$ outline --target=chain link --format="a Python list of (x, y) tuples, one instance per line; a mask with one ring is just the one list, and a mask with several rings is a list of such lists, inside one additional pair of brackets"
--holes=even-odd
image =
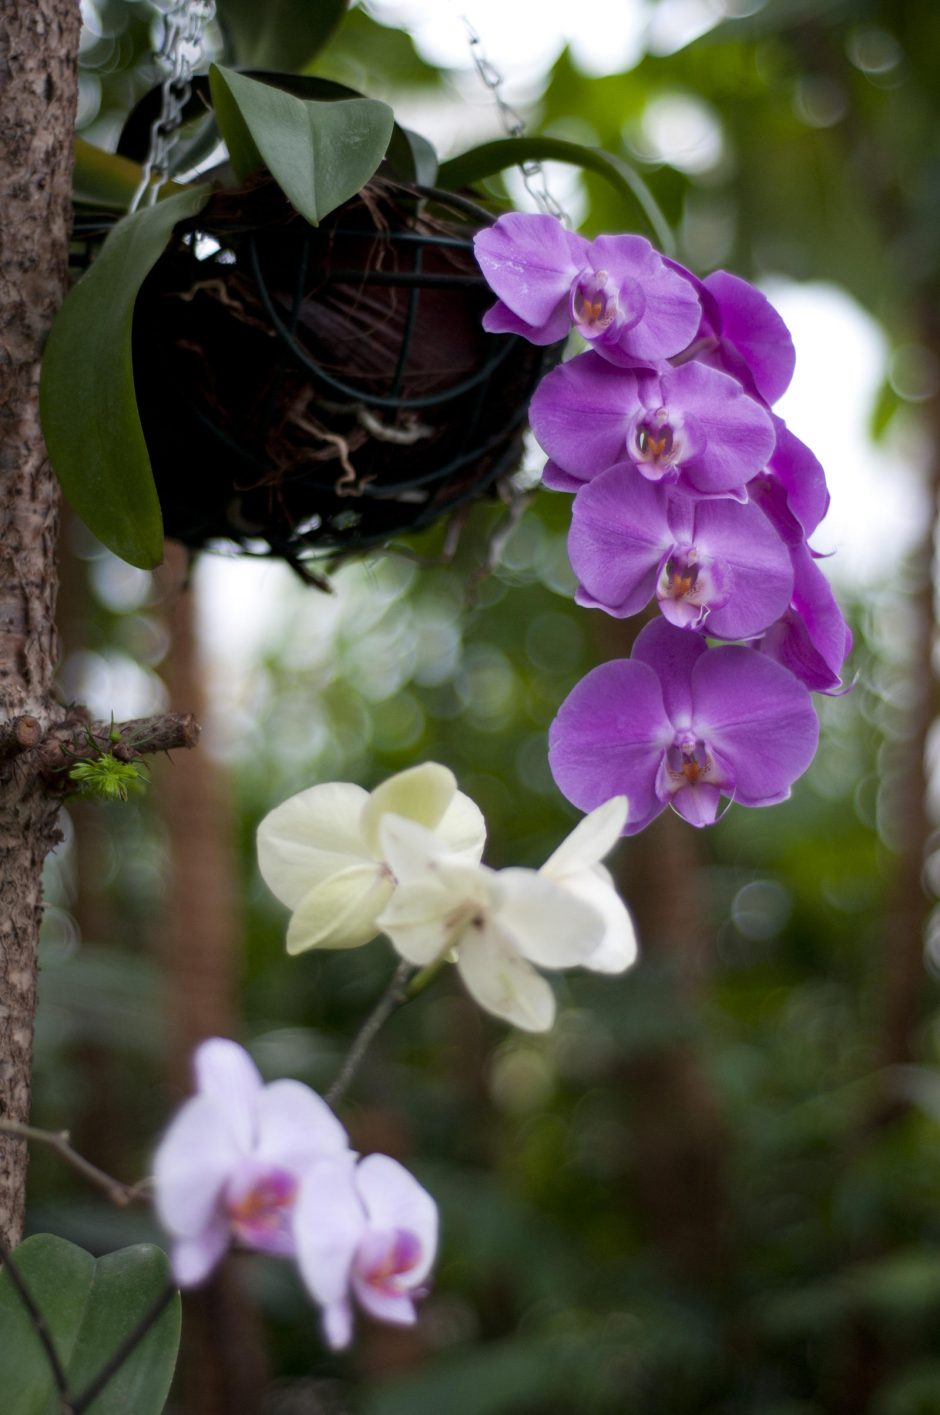
[(215, 0), (174, 0), (164, 14), (162, 41), (153, 57), (166, 73), (161, 88), (161, 111), (151, 126), (149, 151), (140, 182), (130, 207), (133, 212), (146, 197), (146, 205), (154, 204), (161, 188), (168, 179), (171, 153), (177, 139), (183, 113), (191, 95), (191, 86), (194, 69), (202, 62), (205, 31), (215, 16)]
[[(485, 55), (480, 37), (469, 21), (465, 19), (472, 60), (481, 81), (491, 94), (507, 136), (518, 139), (526, 135), (526, 121), (505, 99), (502, 92), (504, 77)], [(570, 221), (563, 208), (548, 188), (542, 163), (536, 160), (519, 163), (525, 189), (541, 210), (569, 225)]]

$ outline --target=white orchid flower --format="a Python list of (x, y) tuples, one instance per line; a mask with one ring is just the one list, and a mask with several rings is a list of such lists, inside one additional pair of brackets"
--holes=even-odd
[[(544, 1031), (551, 1027), (556, 1012), (553, 991), (534, 965), (552, 969), (603, 964), (602, 972), (626, 966), (628, 948), (625, 921), (602, 892), (614, 889), (593, 873), (602, 845), (609, 836), (615, 813), (606, 802), (599, 827), (579, 825), (580, 839), (561, 848), (549, 863), (558, 874), (517, 868), (497, 871), (455, 859), (421, 826), (390, 814), (380, 827), (384, 853), (400, 883), (377, 921), (402, 957), (420, 967), (452, 956), (469, 993), (488, 1011), (528, 1031)], [(626, 817), (626, 802), (621, 799), (618, 809), (621, 829)]]
[(436, 763), (425, 763), (389, 778), (371, 793), (352, 783), (324, 783), (304, 790), (278, 806), (261, 821), (257, 838), (260, 873), (273, 893), (293, 911), (287, 934), (287, 951), (293, 955), (314, 948), (352, 948), (369, 942), (378, 932), (377, 916), (387, 906), (395, 888), (395, 877), (383, 850), (379, 827), (389, 813), (426, 829), (438, 848), (472, 865), (481, 859), (486, 827), (478, 807), (460, 791), (450, 770)]

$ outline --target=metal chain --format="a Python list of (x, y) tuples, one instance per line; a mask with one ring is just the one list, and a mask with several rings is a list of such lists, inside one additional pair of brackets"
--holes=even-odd
[[(502, 92), (504, 78), (484, 53), (480, 37), (470, 22), (465, 18), (472, 60), (481, 81), (491, 94), (507, 135), (512, 138), (522, 138), (526, 132), (526, 121), (504, 98)], [(542, 163), (536, 159), (518, 164), (522, 175), (524, 187), (540, 209), (566, 223), (571, 224), (567, 214), (548, 188)]]
[(205, 29), (215, 16), (215, 0), (173, 0), (163, 16), (163, 33), (160, 48), (154, 52), (154, 59), (165, 71), (161, 95), (161, 111), (151, 126), (149, 151), (140, 182), (129, 209), (134, 212), (146, 196), (146, 204), (152, 205), (168, 177), (170, 155), (176, 142), (184, 110), (190, 97), (193, 72), (202, 60)]

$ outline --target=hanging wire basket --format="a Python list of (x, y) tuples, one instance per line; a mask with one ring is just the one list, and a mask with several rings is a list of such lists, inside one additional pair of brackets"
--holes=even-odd
[(521, 338), (484, 333), (480, 318), (493, 299), (472, 254), (472, 234), (493, 218), (463, 195), (375, 179), (316, 228), (299, 217), (270, 179), (214, 195), (199, 216), (181, 226), (139, 293), (134, 318), (134, 374), (139, 410), (168, 534), (196, 549), (222, 540), (246, 553), (280, 556), (302, 572), (307, 561), (356, 553), (430, 524), (463, 504), (488, 494), (519, 465), (530, 394), (561, 348), (536, 349)]

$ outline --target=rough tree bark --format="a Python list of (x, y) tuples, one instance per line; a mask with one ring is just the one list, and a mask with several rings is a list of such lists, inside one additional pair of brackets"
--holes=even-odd
[[(38, 418), (39, 359), (45, 336), (66, 289), (80, 12), (77, 0), (9, 0), (0, 10), (0, 719), (28, 713), (44, 728), (63, 715), (50, 696), (55, 662), (54, 606), (57, 491), (45, 454)], [(22, 757), (9, 754), (0, 764), (0, 1113), (21, 1121), (28, 1117), (42, 863), (54, 840), (57, 805), (35, 773), (23, 769)], [(17, 1242), (22, 1229), (26, 1159), (23, 1141), (0, 1139), (0, 1231), (9, 1244)]]

